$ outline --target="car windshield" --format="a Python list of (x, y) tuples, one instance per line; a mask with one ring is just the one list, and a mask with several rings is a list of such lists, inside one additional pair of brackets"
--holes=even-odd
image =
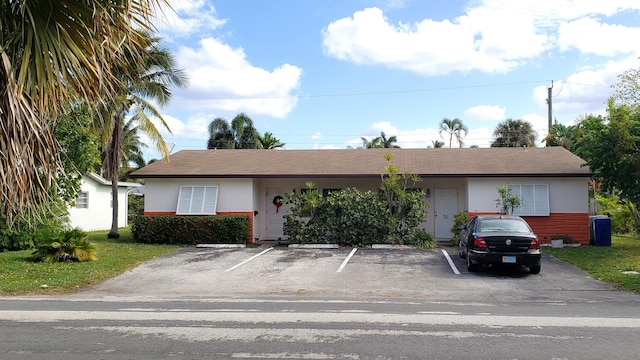
[(530, 231), (526, 223), (520, 220), (516, 219), (486, 219), (481, 221), (479, 225), (479, 232), (506, 232), (525, 233), (529, 233)]

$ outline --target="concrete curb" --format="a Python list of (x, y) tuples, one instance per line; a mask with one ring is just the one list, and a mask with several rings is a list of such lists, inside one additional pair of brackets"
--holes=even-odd
[(197, 243), (196, 248), (242, 248), (247, 247), (243, 244), (198, 244)]
[(336, 249), (340, 247), (336, 244), (289, 244), (288, 247), (291, 248), (301, 248), (320, 249)]
[(417, 249), (417, 247), (416, 246), (404, 245), (399, 245), (381, 244), (373, 244), (371, 248), (374, 249)]

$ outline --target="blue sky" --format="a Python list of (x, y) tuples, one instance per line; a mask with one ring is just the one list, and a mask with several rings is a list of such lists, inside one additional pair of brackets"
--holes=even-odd
[[(547, 133), (547, 90), (553, 80), (553, 117), (558, 123), (571, 124), (583, 114), (602, 113), (618, 74), (639, 66), (640, 0), (475, 0), (471, 1), (449, 0), (272, 0), (206, 0), (172, 1), (173, 11), (165, 10), (157, 25), (166, 46), (174, 52), (179, 67), (187, 71), (191, 81), (188, 89), (174, 91), (173, 101), (161, 111), (174, 134), (162, 133), (174, 152), (186, 149), (205, 149), (208, 136), (207, 125), (218, 116), (230, 120), (240, 111), (250, 115), (260, 133), (271, 132), (291, 149), (313, 149), (358, 147), (362, 137), (372, 138), (384, 131), (387, 136), (397, 136), (400, 147), (421, 148), (431, 146), (434, 140), (449, 141), (439, 134), (438, 127), (443, 118), (460, 118), (469, 129), (462, 146), (489, 147), (496, 124), (509, 118), (529, 120), (541, 140)], [(153, 149), (148, 149), (147, 160), (159, 157)]]

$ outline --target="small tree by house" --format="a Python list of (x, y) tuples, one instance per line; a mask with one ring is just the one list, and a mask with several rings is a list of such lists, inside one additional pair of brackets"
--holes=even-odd
[(521, 197), (512, 193), (513, 187), (508, 185), (497, 187), (497, 191), (500, 197), (499, 199), (496, 199), (496, 205), (500, 208), (500, 212), (509, 215), (513, 214), (513, 210), (521, 205), (522, 201)]

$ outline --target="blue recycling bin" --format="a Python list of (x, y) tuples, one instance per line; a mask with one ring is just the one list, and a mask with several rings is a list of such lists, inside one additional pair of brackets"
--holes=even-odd
[(611, 234), (612, 230), (611, 223), (611, 219), (607, 216), (595, 216), (590, 218), (590, 231), (591, 239), (590, 244), (597, 246), (611, 246)]

